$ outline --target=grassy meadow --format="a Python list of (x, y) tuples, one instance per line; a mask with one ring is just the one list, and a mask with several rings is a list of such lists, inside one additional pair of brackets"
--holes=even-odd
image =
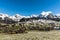
[(27, 33), (14, 34), (8, 34), (0, 33), (0, 40), (60, 40), (60, 30), (55, 30), (51, 31), (45, 31), (47, 32), (43, 31), (30, 31)]

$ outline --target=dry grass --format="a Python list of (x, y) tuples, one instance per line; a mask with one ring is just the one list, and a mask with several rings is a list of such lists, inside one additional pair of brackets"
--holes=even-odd
[(28, 33), (20, 34), (4, 34), (0, 33), (0, 40), (60, 40), (60, 30), (55, 30), (53, 31), (46, 32), (38, 31), (29, 31)]

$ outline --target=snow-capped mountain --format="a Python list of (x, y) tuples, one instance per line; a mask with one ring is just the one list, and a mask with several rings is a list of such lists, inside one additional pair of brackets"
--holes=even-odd
[(9, 17), (9, 15), (8, 14), (4, 14), (0, 13), (0, 19), (1, 17), (3, 21), (5, 17)]
[(56, 16), (54, 15), (51, 14), (47, 15), (47, 18), (54, 18)]
[(53, 15), (51, 11), (46, 12), (44, 11), (37, 17), (44, 18), (48, 18), (46, 19), (51, 18), (60, 18), (60, 16), (56, 15)]
[(46, 12), (44, 10), (40, 15), (44, 16), (42, 17), (46, 17), (53, 12), (50, 11)]
[(8, 17), (11, 19), (15, 21), (21, 21), (19, 20), (23, 18), (24, 17), (18, 14), (17, 14), (13, 16)]
[(60, 18), (60, 14), (56, 14), (57, 18)]
[[(23, 16), (19, 14), (13, 15), (14, 16), (10, 16), (7, 14), (0, 14), (0, 19), (5, 20), (10, 20), (11, 18), (11, 20), (19, 22), (21, 19), (25, 20), (30, 20), (28, 19), (32, 20), (35, 19), (33, 20), (38, 19), (44, 19), (55, 20), (59, 20), (60, 22), (60, 16), (56, 15), (53, 15), (51, 11), (45, 12), (44, 10), (41, 14), (40, 12), (40, 15), (34, 15), (36, 14), (29, 16)], [(23, 18), (24, 18), (25, 19), (23, 19)]]

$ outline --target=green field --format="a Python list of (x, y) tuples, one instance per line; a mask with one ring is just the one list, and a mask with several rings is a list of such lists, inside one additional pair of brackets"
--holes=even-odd
[(60, 40), (60, 30), (55, 30), (57, 31), (53, 30), (55, 31), (44, 32), (46, 31), (30, 31), (27, 33), (15, 34), (6, 34), (0, 33), (0, 40)]

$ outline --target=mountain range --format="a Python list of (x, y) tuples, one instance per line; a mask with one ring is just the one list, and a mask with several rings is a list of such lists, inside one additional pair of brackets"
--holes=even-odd
[(49, 20), (60, 21), (60, 16), (58, 15), (53, 15), (52, 12), (49, 11), (47, 12), (44, 11), (38, 15), (25, 16), (24, 16), (17, 14), (13, 16), (10, 16), (6, 14), (0, 14), (0, 21), (3, 21), (8, 22), (6, 21), (13, 22), (22, 22), (31, 20), (35, 20), (44, 19)]

